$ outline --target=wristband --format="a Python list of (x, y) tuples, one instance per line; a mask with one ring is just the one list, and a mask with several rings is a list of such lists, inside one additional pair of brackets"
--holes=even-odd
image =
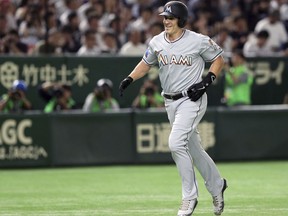
[(211, 83), (216, 79), (216, 75), (212, 72), (210, 70), (203, 80), (203, 82), (206, 88), (207, 87), (210, 85), (211, 85)]

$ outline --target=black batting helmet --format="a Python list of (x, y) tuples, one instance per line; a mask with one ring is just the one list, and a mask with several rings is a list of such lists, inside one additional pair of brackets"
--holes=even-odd
[(162, 16), (172, 16), (179, 19), (178, 24), (179, 27), (182, 28), (185, 26), (188, 18), (188, 10), (187, 6), (183, 3), (179, 1), (171, 1), (167, 3), (166, 3), (164, 7), (164, 11), (161, 13), (159, 14)]

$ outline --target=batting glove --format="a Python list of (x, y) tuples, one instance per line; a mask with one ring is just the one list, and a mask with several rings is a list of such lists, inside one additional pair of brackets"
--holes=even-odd
[(208, 73), (201, 82), (194, 84), (189, 88), (187, 92), (188, 96), (191, 100), (195, 102), (195, 101), (199, 100), (206, 91), (207, 89), (212, 83), (216, 78), (216, 75), (212, 72), (208, 72)]
[(122, 81), (121, 82), (119, 86), (119, 93), (122, 98), (123, 94), (123, 93), (126, 88), (133, 82), (133, 78), (129, 76), (127, 77)]

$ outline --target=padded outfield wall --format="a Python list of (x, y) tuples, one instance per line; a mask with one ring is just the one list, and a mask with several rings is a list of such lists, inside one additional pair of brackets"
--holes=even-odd
[[(143, 111), (137, 110), (124, 109), (119, 112), (101, 113), (90, 114), (79, 112), (56, 114), (44, 114), (40, 112), (18, 115), (0, 114), (0, 167), (32, 167), (77, 166), (112, 164), (144, 164), (173, 163), (168, 146), (168, 137), (171, 129), (165, 111), (160, 109)], [(287, 131), (288, 121), (288, 107), (284, 105), (280, 106), (253, 106), (238, 108), (209, 108), (198, 128), (200, 132), (203, 146), (214, 160), (219, 161), (277, 160), (288, 159), (288, 135)]]

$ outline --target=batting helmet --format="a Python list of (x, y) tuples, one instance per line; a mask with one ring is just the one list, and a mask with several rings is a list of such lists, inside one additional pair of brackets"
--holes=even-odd
[(13, 84), (12, 85), (12, 90), (20, 90), (25, 91), (27, 90), (27, 86), (25, 82), (26, 81), (20, 80), (14, 80)]
[(186, 24), (188, 17), (188, 10), (187, 6), (183, 3), (179, 1), (170, 1), (164, 5), (164, 11), (158, 15), (165, 16), (172, 16), (176, 18), (178, 18), (178, 26), (181, 28), (183, 28)]

